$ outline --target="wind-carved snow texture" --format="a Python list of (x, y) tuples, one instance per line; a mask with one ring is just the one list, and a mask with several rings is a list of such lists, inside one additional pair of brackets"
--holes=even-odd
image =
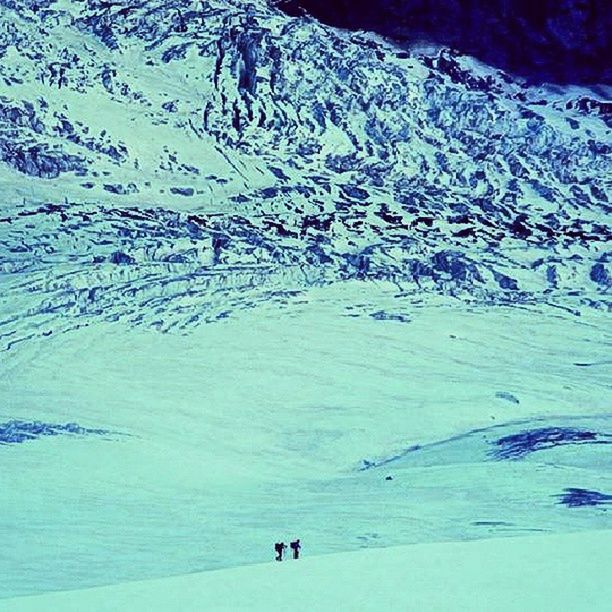
[(0, 328), (3, 351), (28, 338), (72, 329), (99, 320), (121, 320), (162, 330), (183, 330), (255, 304), (312, 286), (349, 279), (394, 281), (409, 291), (464, 295), (485, 303), (550, 302), (577, 313), (585, 306), (607, 308), (611, 278), (609, 249), (609, 115), (603, 106), (583, 103), (584, 92), (527, 89), (518, 81), (445, 50), (432, 57), (410, 56), (374, 36), (334, 31), (308, 19), (290, 19), (261, 2), (120, 2), (3, 2), (1, 5), (0, 170), (3, 192), (0, 244), (4, 287)]

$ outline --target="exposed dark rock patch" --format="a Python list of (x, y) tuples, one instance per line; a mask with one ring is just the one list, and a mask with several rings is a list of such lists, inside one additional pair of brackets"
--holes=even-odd
[(573, 444), (612, 444), (612, 436), (595, 432), (580, 429), (556, 427), (548, 427), (525, 431), (500, 438), (495, 443), (496, 448), (492, 452), (494, 457), (501, 460), (520, 459), (534, 452), (554, 448), (558, 446)]
[(604, 494), (600, 492), (578, 488), (566, 488), (563, 494), (559, 494), (560, 503), (565, 505), (571, 508), (589, 506), (595, 506), (612, 505), (612, 495)]
[[(531, 454), (538, 451), (544, 451), (563, 446), (582, 446), (579, 453), (572, 448), (556, 456), (562, 459), (564, 465), (573, 465), (575, 460), (583, 461), (590, 456), (593, 461), (598, 461), (607, 451), (600, 446), (612, 444), (612, 433), (606, 433), (601, 422), (597, 425), (590, 420), (579, 426), (574, 419), (559, 418), (541, 419), (503, 423), (476, 429), (445, 439), (424, 444), (413, 445), (400, 452), (380, 459), (363, 461), (360, 470), (364, 471), (394, 464), (408, 466), (435, 466), (439, 465), (524, 459)], [(545, 460), (555, 459), (553, 454)]]
[(383, 321), (395, 321), (403, 323), (410, 323), (410, 318), (404, 314), (398, 313), (392, 313), (384, 311), (376, 311), (378, 312), (371, 313), (370, 317), (376, 320)]
[(496, 398), (504, 400), (514, 404), (520, 404), (520, 402), (518, 398), (511, 393), (503, 391), (499, 391), (501, 392), (496, 392), (495, 396)]
[(112, 432), (102, 429), (91, 429), (82, 427), (75, 423), (59, 424), (44, 423), (37, 421), (27, 422), (29, 421), (12, 420), (4, 423), (0, 423), (0, 445), (15, 444), (19, 444), (28, 441), (32, 441), (44, 436), (51, 436), (66, 435), (70, 434), (83, 436), (90, 435), (106, 435)]

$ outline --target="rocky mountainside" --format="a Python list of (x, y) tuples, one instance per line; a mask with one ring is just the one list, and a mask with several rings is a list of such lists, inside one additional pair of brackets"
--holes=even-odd
[(457, 48), (463, 52), (471, 54), (491, 65), (506, 69), (538, 81), (549, 80), (571, 83), (582, 82), (612, 82), (612, 73), (609, 59), (612, 49), (609, 33), (612, 28), (612, 8), (607, 0), (543, 0), (536, 2), (525, 0), (385, 0), (374, 3), (367, 0), (279, 0), (279, 6), (289, 14), (298, 15), (307, 12), (329, 24), (346, 28), (372, 30), (409, 46), (419, 43), (428, 42)]
[(307, 287), (349, 279), (393, 281), (402, 293), (441, 292), (479, 303), (548, 303), (578, 313), (586, 307), (608, 308), (612, 280), (609, 251), (611, 117), (605, 89), (529, 87), (522, 81), (448, 49), (427, 55), (399, 48), (373, 34), (335, 30), (308, 17), (292, 18), (263, 0), (245, 2), (238, 0), (1, 0), (0, 5), (0, 303), (0, 346), (4, 351), (25, 340), (77, 328), (100, 320), (122, 320), (167, 331), (231, 316), (232, 311), (270, 300), (281, 305)]

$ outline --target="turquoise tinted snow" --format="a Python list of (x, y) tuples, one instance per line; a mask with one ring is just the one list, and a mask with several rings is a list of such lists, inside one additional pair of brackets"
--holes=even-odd
[(116, 0), (0, 0), (0, 541), (0, 598), (174, 576), (274, 561), (273, 543), (301, 538), (304, 562), (331, 553), (366, 555), (355, 565), (362, 568), (372, 548), (541, 535), (553, 553), (575, 545), (568, 532), (585, 534), (581, 555), (591, 555), (596, 532), (610, 529), (612, 482), (610, 161), (612, 150), (609, 87), (529, 83), (446, 47), (401, 48), (375, 34), (334, 29), (309, 18), (291, 18), (266, 0)]

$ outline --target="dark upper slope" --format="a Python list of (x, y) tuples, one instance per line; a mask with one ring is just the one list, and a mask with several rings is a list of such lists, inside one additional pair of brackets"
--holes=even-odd
[(487, 63), (515, 73), (534, 81), (548, 81), (568, 83), (612, 83), (612, 73), (609, 59), (612, 55), (609, 33), (612, 29), (612, 2), (605, 0), (407, 0), (280, 0), (280, 8), (293, 15), (306, 11), (325, 23), (350, 29), (363, 29), (376, 32), (406, 44), (426, 41), (453, 47), (460, 51), (477, 57)]

